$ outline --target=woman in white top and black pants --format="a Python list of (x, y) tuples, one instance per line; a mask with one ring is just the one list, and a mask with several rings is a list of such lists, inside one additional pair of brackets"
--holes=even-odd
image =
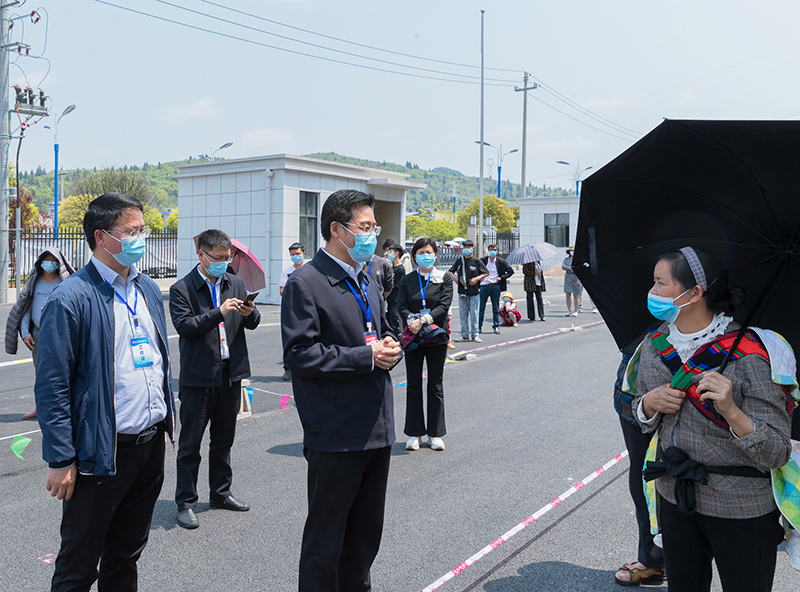
[[(441, 438), (446, 434), (443, 393), (443, 374), (447, 351), (447, 341), (439, 345), (422, 345), (404, 354), (407, 373), (407, 400), (404, 432), (409, 436), (406, 446), (408, 450), (419, 450), (420, 438), (428, 434), (432, 450), (444, 450), (444, 445)], [(414, 335), (426, 324), (435, 324), (447, 332), (447, 315), (453, 299), (453, 283), (449, 274), (436, 269), (434, 265), (438, 249), (434, 240), (429, 238), (423, 238), (416, 241), (410, 253), (418, 265), (417, 270), (405, 276), (401, 284), (397, 303), (403, 323)], [(428, 380), (427, 391), (427, 427), (423, 411), (422, 371), (423, 361), (427, 361)], [(422, 314), (421, 318), (408, 322), (408, 317), (413, 314)]]

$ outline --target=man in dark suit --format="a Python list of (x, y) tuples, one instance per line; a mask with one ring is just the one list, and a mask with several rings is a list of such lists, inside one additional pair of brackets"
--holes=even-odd
[(241, 380), (251, 375), (244, 329), (255, 329), (260, 321), (260, 314), (252, 301), (246, 301), (247, 291), (241, 279), (226, 272), (230, 258), (231, 244), (229, 236), (220, 230), (206, 230), (198, 236), (198, 266), (170, 288), (170, 310), (172, 322), (180, 337), (180, 414), (181, 428), (177, 461), (176, 501), (178, 509), (177, 524), (185, 528), (197, 528), (199, 523), (195, 510), (198, 501), (197, 484), (201, 443), (205, 429), (210, 420), (209, 473), (210, 507), (237, 511), (248, 511), (250, 506), (231, 495), (232, 474), (230, 455), (241, 398)]
[(495, 334), (499, 334), (500, 317), (499, 312), (499, 300), (501, 292), (507, 291), (507, 279), (514, 274), (513, 268), (503, 259), (499, 257), (497, 245), (491, 243), (488, 247), (489, 255), (481, 259), (489, 273), (480, 283), (479, 324), (479, 332), (482, 332), (482, 328), (487, 300), (491, 299), (493, 314), (492, 328)]
[(400, 360), (401, 350), (384, 315), (381, 296), (382, 288), (369, 278), (362, 265), (372, 257), (380, 230), (373, 215), (374, 196), (353, 189), (334, 192), (321, 208), (321, 231), (326, 244), (311, 261), (291, 275), (284, 289), (281, 323), (285, 360), (292, 374), (294, 395), (304, 432), (304, 455), (308, 463), (308, 516), (303, 535), (299, 575), (299, 592), (365, 592), (371, 590), (370, 568), (380, 546), (391, 445), (395, 442), (392, 382), (388, 371)]

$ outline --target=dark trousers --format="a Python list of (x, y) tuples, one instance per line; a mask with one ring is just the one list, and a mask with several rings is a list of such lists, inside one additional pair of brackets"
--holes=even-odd
[(650, 532), (649, 511), (644, 493), (642, 472), (648, 446), (651, 438), (651, 434), (644, 434), (638, 424), (633, 424), (620, 417), (620, 422), (624, 439), (629, 455), (630, 464), (629, 477), (629, 490), (635, 509), (638, 528), (638, 550), (637, 561), (650, 568), (659, 568), (664, 567), (663, 550), (653, 543), (653, 536)]
[(478, 326), (479, 330), (482, 328), (487, 300), (491, 299), (493, 315), (492, 327), (496, 328), (500, 326), (499, 307), (499, 300), (501, 291), (499, 283), (480, 286), (479, 301), (479, 319)]
[(241, 393), (241, 380), (229, 384), (229, 370), (223, 370), (223, 384), (219, 387), (180, 387), (179, 396), (181, 402), (180, 413), (181, 426), (177, 459), (176, 491), (175, 498), (179, 511), (195, 508), (198, 501), (197, 482), (199, 466), (201, 461), (200, 449), (204, 432), (210, 420), (209, 472), (210, 501), (221, 502), (231, 495), (232, 473), (230, 452), (235, 437), (236, 419), (240, 407)]
[(724, 592), (770, 592), (772, 586), (776, 564), (777, 547), (785, 534), (779, 522), (780, 514), (777, 509), (763, 516), (749, 519), (722, 519), (696, 513), (689, 515), (681, 513), (676, 506), (661, 498), (660, 514), (665, 554), (665, 564), (668, 580), (668, 590), (675, 592), (709, 592), (712, 576), (712, 559), (715, 561)]
[[(406, 415), (404, 433), (409, 436), (422, 436), (426, 434), (432, 437), (440, 437), (446, 434), (444, 407), (443, 374), (447, 352), (447, 344), (420, 347), (404, 353), (407, 380), (406, 397)], [(427, 393), (427, 429), (423, 410), (423, 363), (426, 359), (428, 376)]]
[(394, 301), (388, 301), (388, 320), (393, 330), (399, 339), (401, 339), (403, 327), (402, 319), (399, 310), (399, 306), (395, 299)]
[(304, 529), (299, 568), (299, 592), (367, 592), (371, 590), (370, 569), (379, 549), (382, 534), (386, 491), (390, 459), (391, 446), (370, 450), (350, 452), (321, 452), (304, 448), (304, 454), (308, 462), (308, 495), (309, 513)]
[(163, 484), (165, 446), (163, 428), (149, 442), (139, 445), (118, 445), (116, 457), (116, 475), (100, 477), (78, 474), (72, 498), (64, 501), (61, 528), (61, 546), (55, 565), (50, 592), (87, 591), (97, 579), (99, 592), (129, 592), (137, 590), (137, 562), (148, 541), (153, 510)]
[(537, 318), (534, 312), (534, 294), (536, 301), (536, 305), (538, 309), (539, 318), (544, 320), (544, 306), (541, 286), (536, 286), (535, 292), (526, 292), (526, 299), (528, 320), (533, 321)]

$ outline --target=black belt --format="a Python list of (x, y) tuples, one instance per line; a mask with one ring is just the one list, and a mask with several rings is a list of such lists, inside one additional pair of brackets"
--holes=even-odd
[(673, 446), (663, 451), (660, 461), (648, 461), (643, 472), (644, 480), (650, 481), (668, 474), (672, 476), (675, 480), (674, 492), (678, 508), (683, 514), (694, 514), (696, 506), (696, 501), (694, 480), (706, 485), (708, 481), (707, 473), (760, 478), (769, 478), (770, 474), (748, 466), (707, 466), (690, 459), (687, 454), (678, 448)]
[(156, 424), (138, 434), (117, 434), (117, 441), (118, 445), (141, 445), (150, 441), (158, 432), (159, 424)]

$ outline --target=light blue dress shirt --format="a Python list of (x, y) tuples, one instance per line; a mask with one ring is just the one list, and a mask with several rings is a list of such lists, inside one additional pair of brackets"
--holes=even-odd
[[(92, 255), (91, 260), (102, 277), (115, 291), (114, 306), (114, 333), (115, 406), (117, 434), (138, 434), (164, 419), (167, 413), (167, 407), (163, 390), (164, 376), (164, 365), (159, 346), (159, 336), (142, 292), (138, 289), (138, 302), (136, 302), (136, 285), (133, 280), (139, 274), (135, 266), (131, 264), (127, 284), (120, 275)], [(132, 343), (134, 325), (133, 317), (121, 297), (125, 298), (131, 309), (135, 308), (141, 334), (149, 338), (153, 365), (135, 369)]]

